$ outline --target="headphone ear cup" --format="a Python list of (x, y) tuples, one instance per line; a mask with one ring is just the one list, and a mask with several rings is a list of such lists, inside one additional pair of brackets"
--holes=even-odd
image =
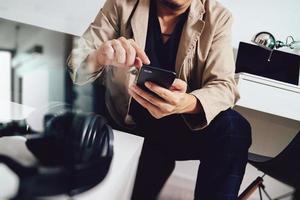
[(96, 157), (93, 155), (97, 154), (97, 150), (94, 149), (94, 142), (97, 138), (98, 134), (97, 125), (99, 123), (96, 116), (94, 115), (86, 115), (84, 121), (84, 125), (83, 129), (79, 146), (79, 154), (80, 162), (88, 162), (92, 160), (92, 159)]
[(100, 149), (99, 148), (100, 155), (102, 158), (107, 157), (112, 157), (113, 143), (112, 145), (113, 139), (113, 135), (111, 127), (108, 124), (106, 120), (106, 119), (101, 116), (97, 116), (99, 121), (102, 122), (98, 124), (98, 131), (100, 136), (98, 141), (95, 142), (95, 143)]
[(98, 127), (102, 127), (104, 123), (104, 121), (100, 119), (98, 115), (89, 114), (91, 115), (85, 115), (83, 126), (79, 147), (79, 156), (80, 162), (86, 162), (90, 161), (94, 159), (99, 159), (101, 154), (101, 150), (102, 130)]
[(73, 119), (71, 123), (72, 124), (69, 130), (68, 131), (65, 143), (65, 158), (68, 164), (70, 165), (76, 164), (80, 162), (80, 145), (82, 136), (84, 133), (84, 129), (85, 117), (83, 114), (75, 113)]
[(97, 159), (101, 158), (106, 157), (108, 151), (107, 150), (108, 147), (107, 142), (107, 127), (108, 127), (106, 119), (102, 117), (99, 115), (94, 115), (93, 117), (95, 122), (96, 122), (92, 127), (95, 134), (90, 142), (90, 148), (92, 151), (91, 155), (90, 153), (91, 159)]
[(66, 141), (67, 135), (71, 126), (71, 122), (73, 121), (73, 114), (69, 112), (55, 117), (53, 117), (48, 119), (46, 125), (45, 129), (45, 133), (42, 134), (37, 137), (30, 138), (26, 141), (26, 145), (29, 150), (33, 153), (40, 163), (46, 166), (59, 166), (64, 164), (65, 160), (65, 156), (64, 152), (67, 140)]
[(76, 114), (73, 120), (73, 124), (70, 132), (68, 136), (69, 145), (65, 145), (67, 146), (66, 152), (68, 152), (69, 158), (73, 158), (71, 162), (76, 164), (81, 163), (88, 162), (96, 159), (100, 159), (102, 157), (106, 157), (109, 151), (108, 150), (109, 147), (108, 142), (108, 131), (110, 128), (107, 124), (107, 120), (99, 115), (89, 114)]

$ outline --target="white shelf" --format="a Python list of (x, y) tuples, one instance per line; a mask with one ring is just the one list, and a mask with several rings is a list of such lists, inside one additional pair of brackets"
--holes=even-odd
[(247, 108), (290, 119), (300, 121), (300, 87), (295, 85), (282, 82), (250, 74), (244, 73), (238, 73), (235, 77), (240, 92), (241, 98), (236, 105), (238, 106)]

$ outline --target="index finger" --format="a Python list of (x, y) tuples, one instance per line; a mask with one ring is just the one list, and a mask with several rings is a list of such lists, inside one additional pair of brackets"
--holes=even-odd
[(143, 63), (149, 65), (150, 63), (150, 61), (148, 57), (145, 52), (141, 49), (133, 39), (130, 39), (129, 41), (131, 45), (132, 45), (136, 52), (136, 56), (140, 58), (141, 59)]

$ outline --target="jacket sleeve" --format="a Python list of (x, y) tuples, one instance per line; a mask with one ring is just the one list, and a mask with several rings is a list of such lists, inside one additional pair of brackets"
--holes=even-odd
[(103, 7), (99, 12), (96, 17), (94, 21), (88, 28), (85, 32), (82, 37), (79, 38), (78, 42), (73, 50), (69, 56), (68, 61), (68, 69), (70, 73), (72, 79), (75, 84), (82, 85), (93, 81), (99, 77), (105, 67), (101, 67), (99, 71), (93, 73), (89, 73), (84, 69), (87, 68), (87, 64), (86, 60), (89, 54), (99, 48), (101, 44), (105, 41), (117, 38), (119, 34), (118, 18), (118, 8), (114, 0), (107, 0)]
[(199, 130), (207, 127), (210, 123), (220, 112), (232, 107), (238, 99), (239, 95), (234, 77), (235, 69), (235, 65), (232, 46), (231, 43), (231, 28), (233, 19), (230, 12), (226, 11), (217, 21), (212, 43), (209, 52), (204, 69), (202, 80), (202, 85), (201, 89), (198, 89), (191, 92), (199, 101), (203, 109), (202, 113), (194, 115), (183, 115), (183, 117), (188, 126), (193, 130)]

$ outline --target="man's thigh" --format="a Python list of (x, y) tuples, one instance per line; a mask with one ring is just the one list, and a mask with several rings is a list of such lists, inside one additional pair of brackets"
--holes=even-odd
[(189, 129), (180, 116), (166, 119), (162, 125), (154, 130), (148, 129), (150, 133), (148, 133), (146, 139), (156, 145), (160, 145), (174, 160), (200, 160), (205, 157), (216, 151), (222, 151), (227, 150), (232, 152), (244, 150), (242, 151), (247, 151), (251, 143), (251, 129), (249, 124), (245, 118), (235, 111), (231, 109), (222, 112), (212, 121), (208, 127), (198, 131), (193, 131)]

